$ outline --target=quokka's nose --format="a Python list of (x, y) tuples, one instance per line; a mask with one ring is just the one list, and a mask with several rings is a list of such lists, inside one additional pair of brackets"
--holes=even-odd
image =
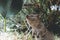
[(26, 18), (30, 17), (28, 16), (27, 14)]

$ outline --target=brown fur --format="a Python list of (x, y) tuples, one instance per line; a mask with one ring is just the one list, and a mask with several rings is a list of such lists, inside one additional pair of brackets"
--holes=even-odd
[(53, 33), (49, 32), (42, 22), (41, 21), (41, 20), (38, 14), (29, 14), (31, 15), (27, 15), (26, 18), (27, 23), (32, 27), (32, 35), (34, 39), (36, 35), (37, 39), (35, 40), (54, 40), (54, 36)]

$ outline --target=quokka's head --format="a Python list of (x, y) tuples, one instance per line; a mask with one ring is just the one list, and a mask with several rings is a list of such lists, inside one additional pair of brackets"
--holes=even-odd
[(39, 14), (31, 14), (26, 16), (26, 20), (29, 25), (37, 25), (39, 22), (40, 21)]
[(39, 15), (37, 14), (29, 14), (31, 15), (27, 15), (26, 18), (31, 21), (35, 21), (39, 19)]

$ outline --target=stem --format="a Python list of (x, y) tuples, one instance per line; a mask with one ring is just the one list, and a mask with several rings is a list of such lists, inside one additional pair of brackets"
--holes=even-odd
[(4, 32), (6, 32), (6, 16), (4, 19)]

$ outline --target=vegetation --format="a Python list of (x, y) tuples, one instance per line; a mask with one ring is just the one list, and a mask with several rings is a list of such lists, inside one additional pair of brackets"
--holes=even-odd
[[(23, 4), (21, 5), (22, 6), (22, 8), (18, 8), (18, 11), (16, 11), (17, 9), (16, 7), (18, 6), (15, 7), (16, 8), (16, 10), (14, 10), (14, 6), (13, 7), (11, 6), (12, 8), (11, 9), (13, 8), (14, 11), (10, 13), (13, 13), (13, 14), (10, 15), (10, 14), (8, 14), (9, 12), (7, 12), (7, 14), (6, 14), (6, 10), (2, 12), (0, 11), (0, 32), (3, 32), (8, 34), (8, 33), (11, 33), (12, 32), (14, 34), (14, 31), (16, 34), (19, 35), (19, 37), (21, 40), (25, 40), (25, 37), (27, 37), (27, 39), (26, 40), (28, 39), (28, 40), (32, 40), (31, 33), (28, 32), (26, 35), (24, 35), (26, 31), (28, 31), (29, 28), (28, 27), (27, 23), (25, 22), (26, 15), (32, 14), (31, 13), (36, 13), (39, 14), (41, 16), (41, 19), (42, 21), (45, 25), (49, 31), (52, 31), (54, 34), (59, 36), (60, 35), (60, 0), (23, 0), (23, 2), (22, 2)], [(5, 5), (2, 4), (5, 7)], [(15, 15), (14, 13), (16, 13)], [(27, 34), (29, 35), (27, 36)], [(23, 35), (22, 37), (21, 35)], [(16, 40), (18, 40), (17, 38)], [(8, 8), (9, 9), (9, 7)], [(11, 16), (12, 15), (12, 17)], [(8, 16), (10, 16), (8, 17)], [(60, 40), (58, 39), (58, 40)], [(18, 2), (18, 1), (17, 1)], [(13, 4), (12, 4), (13, 5)], [(23, 6), (22, 5), (23, 5)], [(5, 8), (6, 9), (6, 8)], [(2, 10), (2, 9), (1, 9)], [(20, 10), (19, 10), (20, 9)], [(4, 31), (5, 31), (5, 32)], [(56, 37), (57, 38), (57, 37)]]

